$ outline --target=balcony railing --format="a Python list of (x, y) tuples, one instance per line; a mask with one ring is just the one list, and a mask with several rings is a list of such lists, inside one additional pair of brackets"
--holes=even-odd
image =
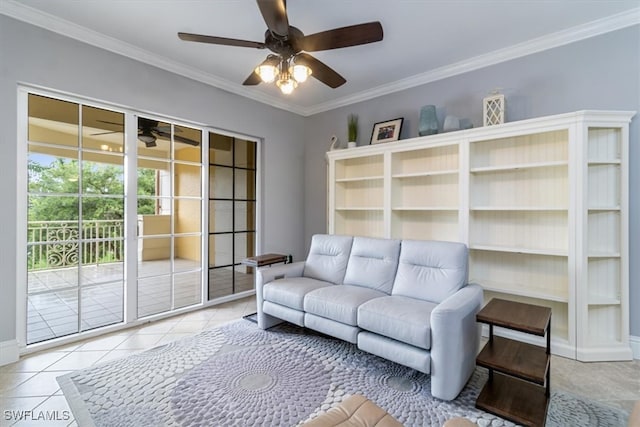
[(88, 220), (82, 222), (82, 227), (76, 219), (75, 221), (28, 221), (28, 271), (76, 266), (80, 264), (98, 264), (123, 261), (124, 253), (124, 220)]

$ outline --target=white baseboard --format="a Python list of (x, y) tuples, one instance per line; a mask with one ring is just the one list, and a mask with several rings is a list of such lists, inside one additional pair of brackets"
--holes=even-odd
[(629, 339), (630, 344), (634, 360), (635, 359), (639, 359), (640, 361), (640, 336), (630, 336)]
[(0, 342), (0, 366), (6, 365), (18, 361), (19, 357), (19, 349), (17, 340), (12, 340)]

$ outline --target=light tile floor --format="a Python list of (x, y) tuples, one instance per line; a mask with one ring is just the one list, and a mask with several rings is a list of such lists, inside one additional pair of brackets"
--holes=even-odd
[[(84, 341), (59, 347), (24, 357), (16, 363), (0, 367), (0, 426), (31, 426), (40, 427), (75, 426), (71, 412), (55, 378), (68, 372), (138, 352), (221, 325), (255, 311), (255, 297), (250, 297), (151, 323)], [(623, 409), (629, 412), (635, 401), (640, 400), (640, 361), (605, 363), (584, 363), (553, 356), (551, 364), (552, 368), (551, 379), (552, 389), (559, 389)], [(36, 414), (42, 413), (57, 414), (59, 418), (72, 417), (65, 420), (54, 421), (16, 420), (14, 415), (21, 410), (32, 410)]]
[[(255, 297), (250, 297), (154, 322), (90, 339), (25, 356), (16, 363), (0, 367), (0, 426), (26, 426), (43, 427), (76, 426), (74, 419), (55, 378), (72, 371), (132, 354), (185, 337), (194, 335), (202, 331), (239, 319), (243, 316), (255, 312)], [(55, 415), (59, 420), (16, 419), (20, 410), (27, 411), (31, 410), (36, 416), (42, 413)]]

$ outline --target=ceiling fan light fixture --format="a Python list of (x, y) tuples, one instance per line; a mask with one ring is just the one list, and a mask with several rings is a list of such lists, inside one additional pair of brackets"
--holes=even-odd
[(296, 82), (301, 83), (305, 82), (310, 75), (312, 74), (312, 70), (308, 67), (304, 65), (300, 64), (294, 64), (290, 69), (290, 74), (292, 75)]
[(256, 74), (258, 74), (264, 83), (270, 83), (274, 81), (278, 75), (278, 68), (271, 64), (264, 64), (259, 65), (255, 70)]
[(276, 84), (280, 89), (283, 94), (287, 95), (291, 94), (296, 87), (298, 83), (287, 73), (282, 73)]

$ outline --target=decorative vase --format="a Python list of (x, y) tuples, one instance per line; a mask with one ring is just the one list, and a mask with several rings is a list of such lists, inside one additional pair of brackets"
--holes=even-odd
[(447, 132), (459, 130), (460, 128), (460, 121), (458, 117), (450, 115), (447, 115), (444, 121), (443, 128), (443, 132)]
[(347, 143), (349, 149), (350, 148), (354, 148), (358, 145), (357, 144), (355, 141), (351, 141)]
[(436, 109), (434, 105), (426, 105), (421, 108), (418, 134), (421, 136), (436, 134), (438, 131), (438, 123), (436, 113)]

